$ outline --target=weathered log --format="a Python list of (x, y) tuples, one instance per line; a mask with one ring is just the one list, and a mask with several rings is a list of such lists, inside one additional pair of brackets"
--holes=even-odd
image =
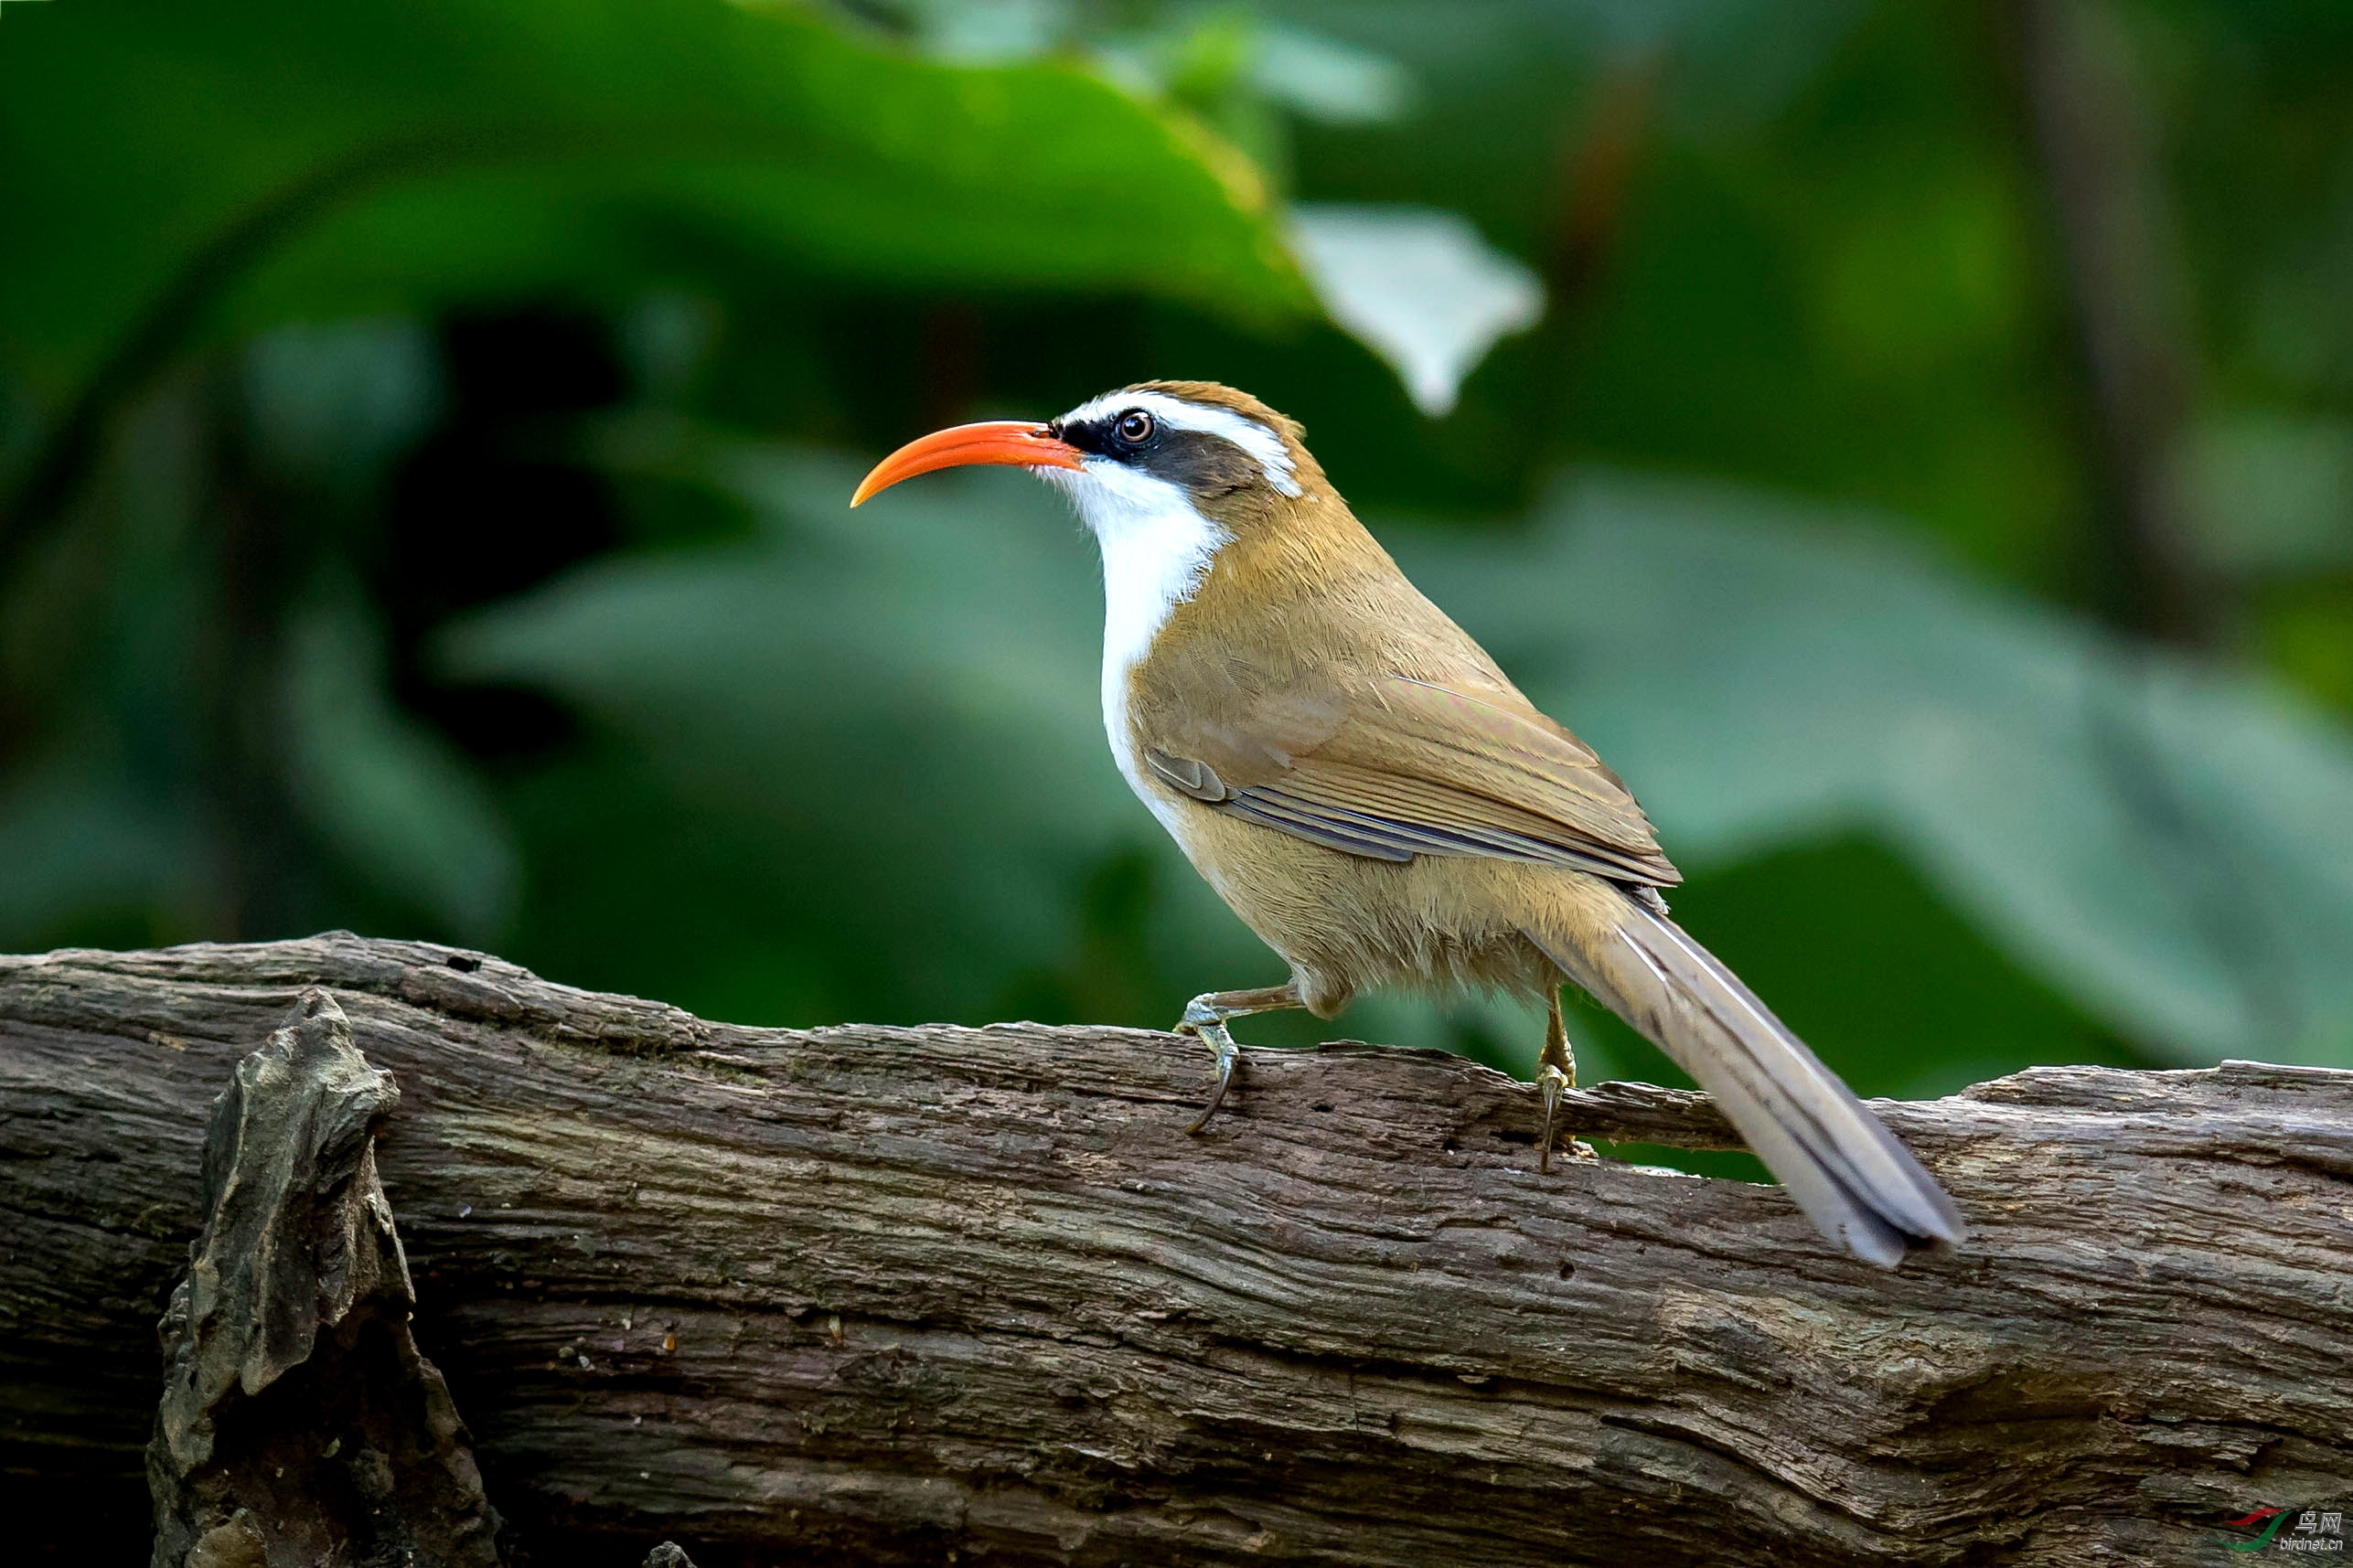
[[(1968, 1215), (1970, 1243), (1885, 1274), (1836, 1254), (1776, 1189), (1581, 1160), (1535, 1170), (1532, 1095), (1496, 1073), (1438, 1053), (1363, 1049), (1250, 1053), (1237, 1102), (1203, 1138), (1182, 1134), (1205, 1080), (1197, 1046), (1152, 1031), (1032, 1027), (751, 1030), (545, 983), (500, 962), (427, 945), (337, 939), (0, 961), (0, 1458), (21, 1483), (134, 1475), (156, 1386), (151, 1327), (198, 1222), (205, 1105), (306, 987), (328, 987), (403, 1095), (378, 1153), (418, 1283), (417, 1339), (446, 1372), (497, 1504), (535, 1562), (635, 1563), (667, 1535), (701, 1561), (1108, 1563), (1326, 1562), (1952, 1563), (2202, 1561), (2221, 1522), (2264, 1504), (2326, 1505), (2353, 1493), (2353, 1073), (2231, 1063), (2205, 1072), (2036, 1070), (1936, 1103), (1881, 1107)], [(1588, 1136), (1717, 1147), (1725, 1131), (1700, 1096), (1610, 1084), (1577, 1096), (1574, 1125)]]
[(146, 1464), (156, 1512), (153, 1568), (498, 1568), (497, 1517), (487, 1502), (465, 1429), (438, 1371), (418, 1351), (411, 1328), (414, 1290), (376, 1161), (375, 1140), (399, 1097), (390, 1074), (370, 1066), (353, 1045), (348, 1020), (329, 997), (312, 989), (264, 1044), (241, 1062), (211, 1109), (203, 1148), (203, 1224), (186, 1278), (173, 1291), (161, 1330), (168, 1370)]

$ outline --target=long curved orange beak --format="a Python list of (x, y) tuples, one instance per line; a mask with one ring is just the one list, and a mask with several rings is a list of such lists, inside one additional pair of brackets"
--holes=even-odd
[(882, 490), (914, 475), (954, 466), (992, 464), (1079, 469), (1084, 465), (1078, 450), (1053, 436), (1045, 426), (1025, 421), (988, 421), (948, 428), (908, 443), (878, 464), (857, 487), (850, 505), (854, 508)]

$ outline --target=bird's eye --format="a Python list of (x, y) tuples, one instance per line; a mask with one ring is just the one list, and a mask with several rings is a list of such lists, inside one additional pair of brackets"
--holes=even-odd
[(1126, 445), (1139, 445), (1150, 440), (1157, 427), (1152, 416), (1141, 410), (1130, 410), (1120, 416), (1114, 428), (1115, 437)]

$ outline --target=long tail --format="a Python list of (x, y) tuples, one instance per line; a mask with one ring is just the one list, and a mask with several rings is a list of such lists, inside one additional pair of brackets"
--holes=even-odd
[(1964, 1225), (1950, 1197), (1859, 1100), (1738, 977), (1664, 914), (1630, 894), (1611, 926), (1576, 934), (1532, 932), (1527, 934), (1565, 973), (1661, 1048), (1711, 1094), (1743, 1137), (1824, 1235), (1873, 1264), (1893, 1267), (1911, 1248), (1962, 1240)]

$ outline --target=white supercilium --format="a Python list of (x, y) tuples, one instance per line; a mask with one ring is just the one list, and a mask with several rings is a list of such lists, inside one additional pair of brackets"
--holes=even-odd
[(1276, 432), (1256, 420), (1226, 408), (1194, 403), (1162, 393), (1132, 390), (1107, 393), (1064, 414), (1064, 424), (1084, 423), (1140, 409), (1165, 427), (1214, 434), (1227, 440), (1257, 462), (1267, 483), (1284, 496), (1297, 497), (1301, 492), (1288, 447)]

